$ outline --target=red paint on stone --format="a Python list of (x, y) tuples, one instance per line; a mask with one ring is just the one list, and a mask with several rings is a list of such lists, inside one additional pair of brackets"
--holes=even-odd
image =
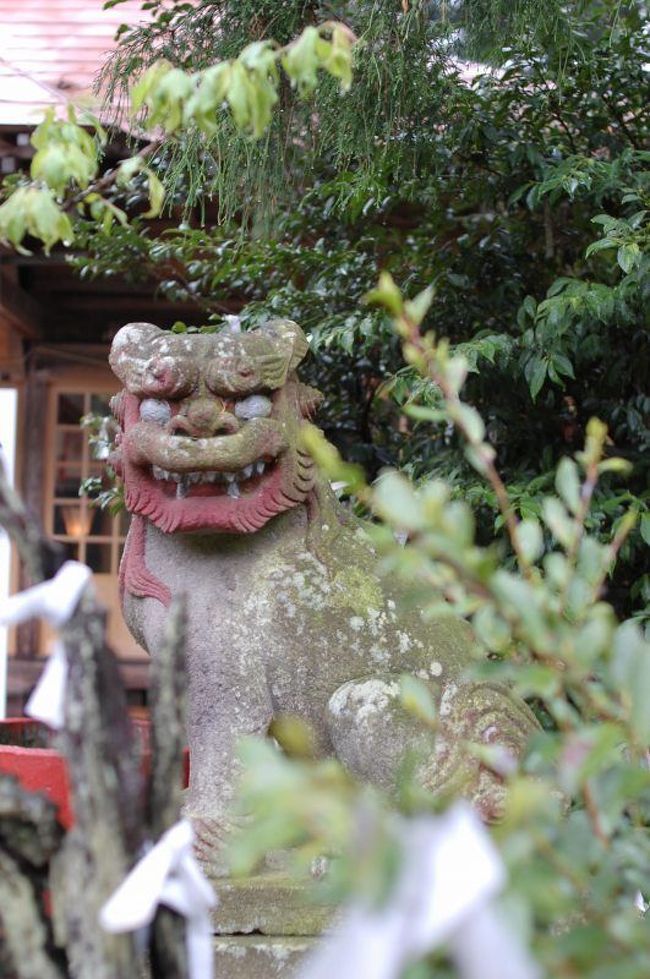
[(39, 792), (45, 794), (58, 808), (58, 817), (63, 826), (68, 830), (74, 821), (71, 808), (68, 775), (65, 761), (59, 752), (49, 747), (31, 747), (32, 744), (48, 744), (52, 734), (47, 727), (35, 721), (24, 719), (10, 719), (0, 722), (0, 773), (15, 775), (23, 788), (30, 792)]
[[(70, 794), (69, 780), (66, 761), (62, 755), (49, 745), (55, 733), (45, 725), (31, 719), (15, 718), (0, 721), (0, 773), (14, 775), (26, 791), (44, 793), (58, 808), (58, 819), (67, 831), (74, 823), (74, 816)], [(142, 745), (141, 766), (143, 777), (148, 779), (151, 768), (151, 753), (149, 749), (150, 725), (147, 720), (135, 719), (131, 722)], [(183, 762), (183, 787), (187, 787), (189, 780), (189, 753), (186, 747)]]
[[(295, 323), (278, 319), (250, 332), (177, 336), (146, 323), (127, 324), (113, 340), (110, 358), (111, 367), (124, 383), (124, 390), (111, 403), (122, 430), (110, 462), (124, 482), (125, 506), (133, 516), (120, 571), (121, 590), (138, 598), (153, 598), (168, 607), (171, 592), (147, 564), (145, 519), (166, 534), (185, 533), (253, 534), (279, 513), (307, 503), (314, 489), (315, 469), (312, 458), (299, 447), (299, 431), (303, 418), (312, 416), (321, 394), (298, 381), (295, 370), (309, 348), (306, 337)], [(257, 413), (240, 405), (254, 393), (271, 404), (270, 410)]]

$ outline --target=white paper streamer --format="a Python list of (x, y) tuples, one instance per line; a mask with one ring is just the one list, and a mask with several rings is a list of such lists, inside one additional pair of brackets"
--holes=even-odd
[(27, 715), (45, 723), (58, 731), (64, 726), (65, 698), (68, 670), (65, 648), (61, 642), (57, 640), (53, 645), (38, 683), (28, 700), (24, 708)]
[(448, 940), (448, 945), (459, 974), (464, 979), (540, 979), (541, 971), (519, 939), (502, 919), (492, 904), (489, 902), (472, 910), (464, 921)]
[[(350, 908), (341, 926), (307, 959), (299, 979), (397, 979), (408, 964), (416, 961), (442, 943), (447, 942), (464, 979), (537, 979), (539, 972), (517, 940), (487, 907), (506, 881), (503, 864), (484, 827), (468, 805), (460, 802), (440, 819), (418, 818), (405, 825), (403, 866), (394, 893), (386, 905), (377, 910), (358, 905)], [(495, 971), (486, 972), (486, 966), (493, 955)]]
[(240, 333), (242, 329), (240, 316), (231, 314), (227, 314), (222, 317), (226, 325), (226, 330), (235, 333)]
[(171, 908), (187, 919), (186, 935), (189, 975), (190, 979), (211, 979), (213, 966), (212, 931), (209, 911), (218, 903), (213, 889), (203, 875), (193, 853), (193, 833), (191, 825), (187, 820), (181, 820), (165, 833), (132, 870), (101, 910), (99, 919), (102, 927), (112, 933), (134, 931), (151, 924), (159, 903)]
[[(59, 630), (72, 616), (91, 577), (91, 570), (81, 563), (71, 561), (65, 563), (53, 578), (9, 598), (0, 610), (0, 623), (11, 625), (24, 622), (32, 618), (40, 617)], [(67, 666), (65, 650), (60, 641), (56, 641), (39, 681), (24, 710), (27, 714), (56, 728), (63, 727)]]

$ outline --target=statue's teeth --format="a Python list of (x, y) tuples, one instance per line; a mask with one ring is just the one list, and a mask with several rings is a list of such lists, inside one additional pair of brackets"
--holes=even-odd
[(253, 472), (253, 466), (252, 464), (245, 467), (241, 470), (241, 476), (245, 479), (249, 479)]
[(154, 465), (152, 468), (154, 478), (158, 480), (163, 479), (165, 475), (164, 471), (159, 467)]
[(170, 478), (177, 483), (181, 484), (180, 483), (183, 477), (182, 477), (180, 473), (170, 473)]
[(183, 476), (178, 483), (176, 493), (176, 499), (182, 499), (186, 497), (188, 492), (189, 482), (189, 477)]
[(236, 479), (236, 473), (230, 472), (224, 472), (223, 475), (227, 482), (230, 483), (234, 482)]
[(189, 474), (186, 478), (189, 480), (190, 484), (195, 484), (202, 480), (202, 474), (198, 472), (194, 472)]
[(233, 480), (233, 481), (229, 483), (227, 490), (227, 495), (232, 498), (236, 499), (240, 497), (240, 493), (239, 486), (237, 482)]
[(265, 465), (264, 461), (260, 460), (258, 460), (255, 464), (255, 468), (257, 473), (261, 475), (264, 471), (265, 467)]

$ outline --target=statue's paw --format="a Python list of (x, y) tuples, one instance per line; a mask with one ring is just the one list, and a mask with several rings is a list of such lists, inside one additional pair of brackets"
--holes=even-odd
[[(508, 688), (498, 684), (476, 684), (463, 687), (444, 696), (440, 708), (441, 727), (437, 738), (434, 757), (422, 767), (420, 778), (424, 787), (437, 795), (452, 797), (460, 795), (470, 800), (485, 821), (493, 822), (502, 817), (507, 794), (506, 777), (514, 772), (531, 736), (540, 726), (525, 703), (514, 696)], [(481, 747), (491, 748), (490, 757), (481, 756)]]
[(229, 836), (232, 831), (232, 823), (224, 818), (187, 812), (186, 816), (191, 822), (194, 833), (194, 853), (207, 876), (216, 877), (225, 877), (230, 873), (225, 853)]

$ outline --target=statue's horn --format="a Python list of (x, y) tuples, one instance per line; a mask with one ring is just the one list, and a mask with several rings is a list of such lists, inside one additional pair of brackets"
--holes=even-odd
[(140, 388), (145, 369), (152, 355), (154, 343), (164, 331), (152, 323), (139, 322), (125, 325), (117, 333), (113, 339), (109, 356), (109, 362), (113, 371), (129, 391), (136, 390)]
[(286, 319), (272, 319), (259, 328), (272, 337), (279, 339), (281, 347), (286, 348), (288, 362), (287, 372), (295, 370), (309, 350), (309, 343), (301, 328), (293, 321)]

